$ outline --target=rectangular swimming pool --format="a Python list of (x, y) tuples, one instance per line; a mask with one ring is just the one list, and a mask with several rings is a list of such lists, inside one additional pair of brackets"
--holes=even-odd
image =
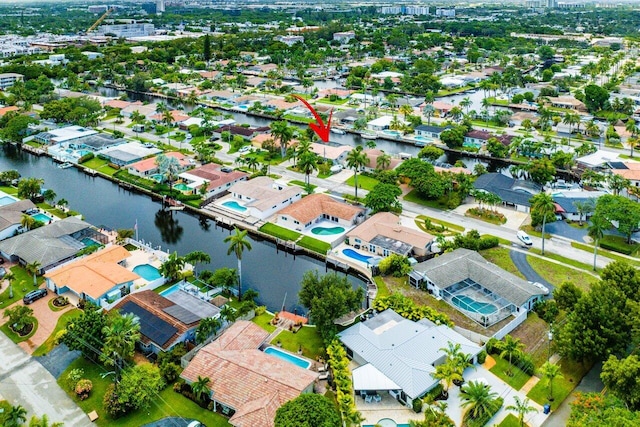
[(10, 196), (3, 196), (1, 197), (0, 198), (0, 206), (4, 206), (7, 205), (14, 203), (18, 200)]
[(37, 221), (43, 222), (44, 224), (48, 224), (52, 219), (52, 217), (42, 213), (38, 213), (31, 216)]
[(269, 347), (264, 350), (264, 353), (269, 354), (284, 360), (295, 365), (304, 369), (308, 369), (311, 365), (311, 362), (283, 351), (275, 347)]

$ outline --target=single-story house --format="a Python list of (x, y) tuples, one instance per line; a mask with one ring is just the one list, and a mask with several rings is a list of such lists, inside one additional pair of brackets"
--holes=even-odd
[(209, 163), (182, 173), (178, 175), (188, 187), (195, 189), (199, 189), (203, 184), (207, 184), (207, 191), (205, 194), (205, 200), (215, 197), (229, 190), (232, 185), (241, 181), (245, 181), (249, 178), (247, 173), (213, 163)]
[[(555, 192), (552, 197), (554, 202), (556, 205), (556, 212), (560, 214), (565, 219), (572, 221), (577, 221), (586, 220), (593, 215), (597, 199), (598, 198), (606, 193), (602, 191), (586, 191), (581, 190), (577, 191), (567, 191)], [(590, 206), (590, 209), (583, 210), (580, 213), (578, 208), (580, 204)]]
[(221, 136), (223, 132), (229, 132), (231, 136), (239, 136), (248, 141), (249, 141), (258, 133), (255, 129), (242, 127), (242, 126), (226, 125), (217, 128), (213, 130), (213, 134)]
[(0, 254), (5, 258), (23, 265), (36, 262), (40, 265), (39, 274), (74, 258), (82, 249), (97, 242), (107, 244), (107, 236), (102, 234), (90, 224), (75, 217), (69, 217), (59, 221), (55, 221), (49, 224), (15, 236), (0, 242)]
[(618, 154), (600, 150), (595, 152), (581, 157), (576, 158), (576, 164), (578, 168), (582, 170), (589, 169), (600, 172), (611, 170), (611, 162), (619, 162)]
[(279, 211), (277, 221), (279, 225), (298, 231), (303, 231), (310, 227), (314, 224), (319, 222), (326, 221), (335, 223), (345, 228), (351, 228), (361, 220), (364, 216), (364, 209), (338, 201), (327, 195), (318, 193), (319, 194), (312, 194)]
[(203, 317), (197, 311), (194, 307), (182, 306), (150, 290), (146, 290), (128, 295), (116, 304), (112, 310), (117, 310), (122, 314), (133, 314), (137, 319), (140, 325), (140, 336), (139, 348), (145, 353), (153, 353), (157, 354), (162, 351), (170, 351), (175, 345), (187, 341), (195, 342), (195, 331)]
[(359, 366), (352, 371), (353, 387), (356, 395), (364, 396), (369, 392), (387, 391), (402, 404), (411, 407), (414, 399), (421, 398), (440, 382), (433, 377), (436, 366), (446, 361), (446, 355), (442, 349), (448, 347), (450, 343), (454, 345), (459, 344), (461, 353), (469, 355), (474, 364), (482, 348), (445, 325), (438, 325), (426, 319), (416, 322), (403, 318), (390, 308), (364, 321), (356, 324), (338, 334), (339, 339), (345, 347), (347, 355)]
[(326, 143), (319, 143), (315, 142), (311, 144), (310, 150), (323, 160), (332, 162), (333, 165), (339, 164), (343, 164), (348, 154), (353, 148), (353, 147), (345, 145), (341, 145), (337, 146)]
[(400, 225), (400, 218), (394, 214), (389, 212), (379, 212), (366, 220), (348, 233), (346, 243), (356, 248), (381, 256), (386, 257), (393, 253), (399, 254), (405, 256), (425, 256), (429, 250), (434, 239), (434, 237), (424, 232)]
[(479, 148), (486, 144), (489, 139), (494, 135), (487, 131), (481, 130), (470, 130), (464, 137), (463, 146), (468, 147), (472, 147)]
[(258, 219), (265, 220), (273, 215), (281, 209), (301, 199), (304, 190), (299, 186), (294, 185), (290, 186), (278, 184), (272, 178), (266, 177), (257, 177), (249, 181), (245, 181), (237, 182), (228, 189), (231, 194), (231, 200), (235, 201), (243, 207), (247, 209), (249, 215)]
[(91, 135), (97, 134), (98, 132), (92, 129), (74, 125), (51, 130), (35, 135), (34, 140), (45, 145), (51, 145), (58, 144), (75, 140)]
[(546, 293), (539, 287), (487, 261), (477, 252), (461, 248), (414, 265), (409, 277), (410, 284), (427, 291), (437, 298), (441, 298), (471, 319), (486, 327), (494, 324), (512, 315), (516, 315), (522, 311), (529, 312), (537, 302), (541, 301)]
[(640, 162), (627, 161), (629, 162), (612, 162), (611, 165), (612, 166), (611, 173), (619, 176), (630, 181), (630, 185), (636, 187), (640, 187)]
[(18, 232), (21, 227), (22, 218), (26, 211), (36, 208), (35, 204), (29, 199), (19, 200), (12, 203), (0, 206), (0, 240), (3, 240), (13, 236)]
[(276, 410), (285, 403), (304, 393), (312, 393), (317, 374), (259, 350), (267, 338), (269, 333), (250, 321), (238, 320), (213, 342), (203, 347), (189, 363), (180, 376), (189, 383), (197, 382), (198, 377), (209, 377), (211, 381), (208, 386), (209, 396), (214, 404), (214, 410), (220, 408), (223, 413), (231, 415), (229, 422), (233, 427), (273, 427)]
[(130, 252), (120, 245), (113, 245), (87, 256), (53, 269), (45, 274), (46, 287), (57, 295), (61, 295), (70, 292), (79, 298), (100, 306), (104, 303), (113, 302), (130, 292), (133, 282), (141, 277), (125, 267), (126, 259), (131, 256)]
[[(148, 177), (159, 172), (157, 161), (157, 156), (147, 158), (131, 164), (127, 165), (127, 170), (130, 174), (142, 177)], [(179, 172), (185, 171), (190, 165), (189, 160), (186, 156), (179, 152), (167, 152), (164, 156), (175, 158), (179, 164)]]
[(581, 111), (587, 111), (585, 104), (572, 96), (562, 96), (558, 97), (549, 97), (548, 100), (552, 107), (559, 108), (569, 109)]
[(127, 106), (121, 110), (120, 114), (124, 117), (130, 117), (134, 112), (138, 112), (140, 114), (145, 117), (146, 120), (149, 120), (151, 116), (156, 114), (156, 104), (144, 104), (132, 103), (131, 105)]
[(439, 139), (442, 132), (446, 130), (451, 128), (451, 126), (447, 126), (443, 127), (426, 125), (420, 125), (415, 127), (414, 131), (417, 136), (422, 136), (431, 138), (435, 138)]
[(129, 142), (129, 143), (117, 145), (118, 146), (109, 147), (98, 152), (99, 156), (120, 167), (126, 166), (147, 157), (159, 154), (163, 151), (155, 147), (148, 147), (138, 142)]
[[(168, 113), (170, 113), (172, 118), (171, 124), (177, 124), (185, 120), (189, 119), (188, 115), (184, 114), (184, 112), (180, 110), (172, 110)], [(149, 117), (149, 120), (156, 123), (165, 122), (165, 115), (162, 113), (158, 113)]]
[(389, 129), (390, 125), (395, 118), (392, 116), (386, 115), (372, 120), (367, 123), (367, 129), (375, 131), (380, 131), (384, 130)]
[[(378, 160), (382, 155), (386, 155), (384, 151), (377, 149), (366, 149), (362, 152), (367, 156), (368, 161), (364, 169), (364, 170), (368, 172), (372, 172), (378, 169)], [(399, 158), (395, 157), (389, 157), (389, 165), (382, 169), (385, 170), (393, 170), (403, 161)]]
[(499, 196), (502, 200), (503, 205), (515, 208), (518, 211), (525, 212), (529, 212), (531, 204), (529, 200), (543, 189), (540, 186), (530, 181), (515, 179), (499, 173), (489, 173), (479, 176), (473, 183), (475, 189), (495, 194)]

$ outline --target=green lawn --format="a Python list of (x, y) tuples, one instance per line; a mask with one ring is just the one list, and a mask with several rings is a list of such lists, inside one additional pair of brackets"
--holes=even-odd
[(527, 395), (532, 400), (542, 405), (546, 403), (551, 403), (551, 410), (557, 409), (562, 402), (566, 399), (582, 378), (589, 370), (591, 366), (581, 364), (577, 362), (570, 361), (569, 359), (563, 359), (559, 362), (563, 378), (556, 378), (553, 382), (553, 393), (554, 401), (548, 402), (549, 389), (548, 388), (548, 380), (542, 378), (532, 389)]
[(260, 227), (259, 231), (284, 240), (296, 241), (301, 235), (301, 234), (297, 232), (277, 225), (272, 223), (268, 223)]
[(68, 323), (79, 317), (83, 312), (79, 309), (74, 308), (62, 314), (58, 320), (55, 328), (45, 342), (36, 349), (32, 355), (35, 357), (42, 356), (46, 354), (54, 348), (55, 344), (55, 338), (57, 334), (60, 330), (65, 329)]
[(262, 314), (253, 318), (252, 321), (265, 330), (270, 333), (274, 331), (277, 328), (270, 323), (274, 316), (273, 315), (266, 312)]
[(0, 191), (1, 191), (7, 194), (13, 195), (17, 195), (18, 190), (17, 189), (16, 187), (8, 186), (0, 186)]
[(321, 254), (325, 254), (331, 249), (331, 245), (329, 243), (313, 238), (309, 236), (305, 236), (297, 242), (297, 245)]
[(509, 254), (510, 250), (508, 248), (500, 247), (495, 248), (487, 249), (480, 252), (483, 257), (490, 262), (496, 264), (501, 268), (523, 279), (527, 279), (519, 271), (511, 259)]
[[(593, 267), (592, 264), (586, 264), (576, 260), (569, 258), (563, 256), (555, 253), (546, 252), (544, 255), (545, 258), (553, 259), (557, 261), (561, 262), (567, 265), (572, 266), (579, 269), (583, 269), (591, 272)], [(541, 249), (536, 248), (530, 248), (528, 252), (533, 253), (540, 255), (542, 255)]]
[(376, 284), (377, 288), (377, 293), (376, 298), (381, 297), (385, 297), (389, 295), (390, 293), (388, 288), (386, 284), (381, 276), (376, 276), (373, 278)]
[(322, 338), (317, 332), (316, 328), (312, 326), (304, 326), (296, 333), (288, 331), (283, 331), (272, 340), (271, 344), (276, 345), (279, 341), (283, 349), (287, 350), (293, 353), (297, 353), (300, 347), (302, 350), (302, 355), (310, 359), (315, 360), (320, 356), (324, 356), (324, 344)]
[[(105, 368), (80, 357), (73, 362), (63, 373), (58, 380), (58, 384), (64, 389), (86, 414), (96, 409), (99, 416), (95, 423), (99, 426), (138, 426), (167, 417), (173, 416), (196, 419), (210, 427), (225, 427), (230, 425), (224, 417), (200, 407), (195, 403), (178, 393), (174, 392), (170, 384), (162, 391), (147, 410), (142, 409), (117, 419), (113, 419), (104, 411), (102, 401), (108, 385), (112, 382), (112, 375), (102, 379), (100, 375), (109, 371)], [(90, 379), (94, 385), (90, 397), (83, 401), (78, 400), (66, 383), (66, 378), (69, 371), (76, 368), (84, 369), (84, 378)]]
[[(597, 280), (596, 278), (585, 273), (565, 265), (557, 264), (538, 257), (531, 256), (527, 256), (527, 260), (533, 269), (543, 278), (552, 284), (558, 286), (564, 282), (568, 281), (573, 283), (584, 291), (588, 291), (591, 283)], [(585, 266), (587, 271), (590, 271), (589, 266)]]
[[(612, 251), (607, 250), (599, 247), (598, 250), (598, 257), (602, 255), (615, 261), (623, 261), (640, 268), (640, 262), (628, 258)], [(571, 246), (578, 249), (586, 251), (593, 254), (594, 248), (592, 245), (576, 242), (571, 242)]]
[(81, 164), (88, 168), (92, 169), (110, 176), (114, 175), (118, 170), (109, 166), (108, 161), (96, 157)]
[[(455, 231), (462, 232), (465, 230), (465, 227), (438, 219), (432, 218), (425, 215), (417, 215), (416, 220), (421, 220), (423, 224), (425, 219), (429, 219), (433, 225), (441, 225)], [(415, 222), (418, 223), (417, 221)]]
[[(37, 288), (38, 287), (33, 285), (33, 277), (27, 273), (23, 267), (17, 265), (9, 269), (14, 275), (14, 279), (11, 281), (13, 289), (14, 298), (9, 298), (9, 286), (0, 294), (0, 309), (7, 307), (14, 302), (22, 298), (27, 293)], [(44, 278), (40, 276), (36, 278), (38, 286), (43, 282)]]
[(0, 325), (0, 330), (16, 344), (27, 340), (33, 336), (36, 331), (38, 327), (38, 322), (36, 318), (34, 318), (34, 323), (32, 331), (29, 334), (22, 337), (17, 334), (9, 327), (9, 323), (8, 321), (1, 326)]
[(626, 238), (622, 236), (606, 235), (600, 240), (600, 246), (606, 249), (613, 251), (622, 253), (628, 255), (633, 255), (637, 252), (640, 247), (640, 244), (628, 244)]
[(424, 206), (429, 207), (436, 209), (443, 210), (448, 210), (445, 206), (441, 204), (436, 200), (428, 200), (421, 198), (416, 190), (412, 190), (402, 198), (406, 201), (411, 202)]
[(496, 362), (496, 365), (490, 369), (491, 372), (507, 383), (516, 390), (520, 390), (524, 385), (531, 377), (514, 365), (511, 369), (513, 376), (509, 376), (505, 373), (509, 368), (509, 362), (496, 355), (492, 355), (492, 356)]
[[(503, 420), (498, 426), (499, 427), (520, 427), (520, 424), (518, 418), (514, 415), (510, 413)], [(529, 425), (525, 423), (525, 427)]]
[[(363, 190), (371, 191), (379, 182), (377, 179), (362, 175), (359, 174), (357, 178), (358, 188), (365, 189)], [(355, 187), (355, 180), (353, 175), (345, 181), (345, 184), (350, 186)]]
[(348, 99), (339, 99), (335, 101), (332, 101), (328, 98), (322, 98), (316, 101), (318, 103), (333, 105), (343, 105), (348, 102)]
[[(303, 181), (297, 180), (290, 180), (288, 184), (292, 185), (296, 185), (306, 189), (307, 188), (307, 184)], [(312, 193), (317, 187), (317, 186), (312, 184), (309, 184), (310, 189), (311, 187)]]

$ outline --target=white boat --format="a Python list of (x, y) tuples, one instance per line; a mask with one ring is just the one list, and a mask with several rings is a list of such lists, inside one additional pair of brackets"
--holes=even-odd
[(68, 168), (73, 167), (73, 164), (69, 162), (66, 162), (59, 165), (58, 164), (58, 168), (63, 169), (64, 169)]
[(178, 205), (174, 206), (170, 206), (169, 209), (169, 210), (180, 211), (184, 210), (185, 206), (183, 205)]
[(343, 135), (347, 133), (343, 130), (338, 128), (332, 128), (331, 127), (330, 132), (340, 135)]
[(369, 140), (374, 140), (378, 137), (376, 133), (371, 133), (363, 132), (360, 134), (361, 138)]

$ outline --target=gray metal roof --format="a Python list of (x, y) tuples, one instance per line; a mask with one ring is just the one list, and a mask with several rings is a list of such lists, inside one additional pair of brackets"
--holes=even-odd
[(494, 293), (520, 307), (532, 297), (543, 294), (539, 288), (487, 261), (477, 252), (461, 248), (413, 266), (413, 269), (441, 289), (445, 289), (466, 279), (470, 279)]
[(449, 342), (460, 344), (463, 353), (474, 356), (482, 349), (445, 325), (437, 325), (411, 321), (403, 318), (393, 311), (389, 309), (368, 320), (357, 324), (340, 333), (340, 340), (356, 355), (365, 360), (399, 386), (411, 399), (421, 396), (438, 383), (431, 374), (435, 372), (434, 364), (438, 364), (443, 360), (444, 354), (440, 349), (447, 348)]
[(166, 296), (166, 298), (176, 304), (185, 308), (193, 313), (197, 313), (202, 318), (217, 317), (221, 309), (212, 304), (186, 292), (181, 289)]

